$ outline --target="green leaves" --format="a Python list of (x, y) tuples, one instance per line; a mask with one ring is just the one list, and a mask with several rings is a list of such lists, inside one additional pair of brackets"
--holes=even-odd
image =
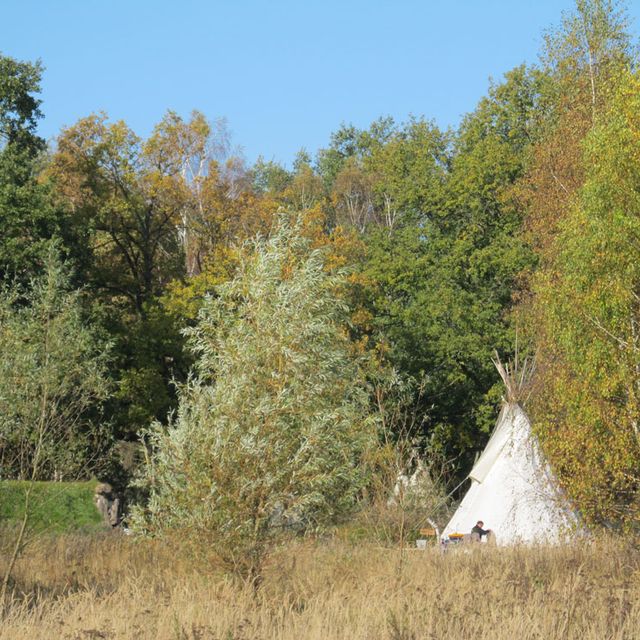
[(42, 115), (39, 108), (41, 101), (32, 95), (40, 92), (40, 82), (42, 70), (42, 66), (40, 62), (34, 64), (18, 61), (12, 58), (0, 55), (0, 141), (0, 147), (6, 145), (32, 146), (39, 150), (43, 148), (43, 141), (34, 135), (38, 120)]
[[(414, 410), (426, 414), (425, 431), (449, 454), (463, 454), (463, 464), (471, 464), (474, 451), (482, 446), (494, 421), (498, 379), (490, 360), (495, 348), (509, 353), (515, 340), (509, 317), (519, 274), (533, 263), (533, 256), (519, 236), (523, 217), (512, 196), (515, 182), (522, 176), (533, 135), (533, 124), (538, 92), (537, 74), (520, 67), (509, 74), (466, 119), (453, 141), (453, 149), (448, 158), (441, 136), (421, 122), (413, 122), (405, 145), (391, 137), (383, 151), (372, 152), (365, 162), (380, 158), (387, 174), (380, 188), (396, 188), (405, 215), (399, 228), (370, 230), (366, 239), (368, 254), (362, 267), (370, 312), (382, 342), (388, 342), (388, 358), (403, 374), (425, 380), (423, 397)], [(414, 166), (406, 158), (421, 158)]]
[(0, 230), (0, 280), (6, 278), (19, 278), (24, 284), (40, 270), (46, 251), (47, 241), (53, 237), (64, 235), (65, 225), (60, 213), (51, 204), (47, 187), (37, 182), (39, 156), (45, 148), (45, 142), (34, 133), (40, 115), (39, 106), (40, 102), (34, 95), (40, 91), (41, 67), (39, 63), (31, 64), (0, 55)]
[(187, 527), (194, 539), (206, 539), (228, 564), (250, 571), (274, 540), (289, 532), (327, 526), (349, 512), (367, 476), (362, 459), (375, 441), (375, 427), (367, 416), (368, 398), (363, 377), (351, 354), (345, 330), (346, 307), (333, 293), (341, 279), (325, 274), (323, 252), (310, 249), (308, 241), (282, 220), (271, 240), (257, 240), (252, 247), (247, 246), (236, 277), (216, 289), (216, 296), (208, 299), (200, 313), (198, 325), (189, 334), (191, 346), (198, 358), (196, 376), (181, 390), (178, 414), (167, 431), (158, 426), (149, 433), (155, 454), (145, 474), (152, 495), (147, 513), (138, 512), (137, 527), (158, 532)]
[(640, 172), (638, 168), (639, 92), (640, 81), (637, 75), (629, 73), (620, 77), (620, 86), (605, 118), (590, 134), (585, 143), (586, 182), (575, 205), (560, 223), (557, 237), (547, 257), (546, 267), (535, 279), (540, 341), (543, 364), (553, 359), (555, 368), (544, 367), (541, 392), (536, 403), (536, 417), (548, 450), (562, 481), (591, 521), (629, 523), (638, 518), (637, 482), (640, 477), (640, 434), (637, 427), (640, 414), (640, 266)]
[(44, 274), (33, 282), (30, 290), (7, 286), (0, 293), (0, 475), (25, 479), (51, 478), (54, 474), (68, 478), (86, 477), (106, 463), (104, 456), (111, 442), (110, 436), (102, 431), (100, 408), (110, 393), (105, 373), (108, 361), (108, 347), (99, 341), (84, 316), (79, 292), (69, 291), (67, 268), (59, 262), (56, 247), (50, 247)]

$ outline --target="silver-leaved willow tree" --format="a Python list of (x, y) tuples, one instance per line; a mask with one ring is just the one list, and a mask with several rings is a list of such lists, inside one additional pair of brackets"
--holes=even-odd
[(264, 558), (275, 543), (292, 534), (322, 529), (339, 521), (350, 513), (367, 478), (367, 458), (376, 441), (376, 425), (369, 413), (366, 381), (350, 346), (347, 330), (348, 309), (337, 294), (343, 277), (326, 273), (323, 250), (313, 250), (300, 231), (300, 223), (289, 224), (283, 215), (270, 239), (259, 239), (245, 247), (236, 277), (216, 290), (202, 308), (197, 327), (189, 331), (191, 346), (199, 358), (192, 380), (180, 390), (178, 411), (167, 429), (157, 424), (145, 435), (152, 451), (140, 481), (149, 491), (149, 503), (134, 510), (131, 523), (136, 530), (183, 540), (214, 553), (232, 572), (259, 583)]

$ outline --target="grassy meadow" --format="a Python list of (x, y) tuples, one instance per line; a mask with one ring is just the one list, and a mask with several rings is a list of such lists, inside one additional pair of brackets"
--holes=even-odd
[[(42, 482), (34, 482), (30, 499), (29, 514), (29, 529), (38, 532), (59, 533), (71, 531), (93, 532), (103, 528), (102, 519), (94, 504), (96, 481), (74, 482)], [(25, 490), (29, 482), (4, 480), (0, 482), (0, 523), (16, 523), (20, 521), (24, 513)]]
[(41, 539), (19, 563), (14, 574), (13, 601), (0, 628), (0, 640), (66, 639), (279, 640), (389, 639), (400, 640), (487, 638), (493, 640), (532, 639), (634, 640), (640, 637), (640, 555), (631, 543), (603, 539), (576, 547), (503, 549), (480, 547), (452, 552), (404, 550), (333, 540), (292, 542), (272, 555), (258, 593), (218, 572), (215, 566), (198, 567), (166, 546), (107, 533), (88, 536), (60, 535)]

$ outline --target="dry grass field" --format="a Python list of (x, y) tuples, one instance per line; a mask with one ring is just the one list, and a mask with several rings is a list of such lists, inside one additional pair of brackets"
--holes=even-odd
[(492, 640), (569, 639), (640, 639), (640, 556), (631, 543), (600, 541), (579, 547), (504, 550), (481, 547), (444, 554), (434, 549), (424, 552), (351, 545), (338, 541), (295, 543), (273, 555), (261, 590), (257, 593), (213, 571), (196, 570), (172, 551), (155, 544), (114, 535), (83, 537), (62, 536), (38, 543), (18, 565), (14, 583), (14, 599), (0, 628), (0, 640), (70, 639), (279, 640), (387, 639), (392, 640), (461, 640), (478, 637)]

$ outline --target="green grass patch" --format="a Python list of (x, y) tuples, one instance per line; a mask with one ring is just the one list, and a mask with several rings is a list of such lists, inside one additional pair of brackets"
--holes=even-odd
[[(30, 512), (30, 530), (35, 531), (58, 533), (62, 532), (85, 531), (89, 532), (103, 529), (104, 525), (93, 501), (96, 481), (87, 482), (36, 482), (31, 493), (29, 512)], [(11, 526), (22, 520), (25, 504), (25, 491), (30, 483), (19, 481), (0, 481), (0, 525)]]

